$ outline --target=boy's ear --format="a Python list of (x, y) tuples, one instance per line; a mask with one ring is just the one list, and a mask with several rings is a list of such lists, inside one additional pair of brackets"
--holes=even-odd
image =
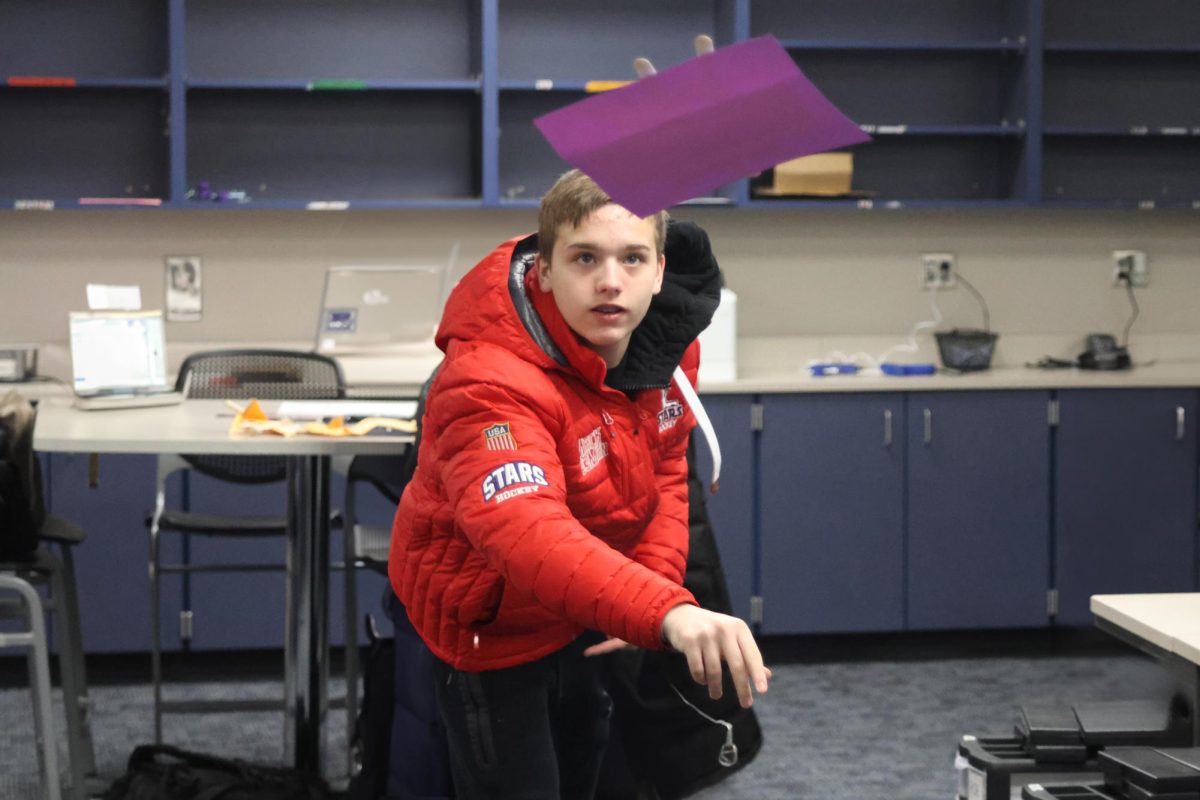
[(665, 254), (660, 253), (658, 259), (655, 282), (654, 285), (653, 294), (657, 294), (661, 291), (663, 283), (665, 270)]
[(541, 253), (538, 253), (535, 259), (535, 269), (540, 290), (544, 292), (551, 292), (551, 287), (549, 279), (550, 262), (545, 259)]

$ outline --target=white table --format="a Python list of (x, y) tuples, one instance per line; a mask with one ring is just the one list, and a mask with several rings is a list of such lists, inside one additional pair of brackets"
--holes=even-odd
[(1098, 627), (1160, 660), (1167, 669), (1183, 678), (1192, 711), (1193, 744), (1200, 747), (1200, 593), (1162, 593), (1158, 594), (1098, 595), (1091, 596), (1090, 605)]
[(333, 438), (308, 436), (229, 436), (232, 413), (222, 400), (190, 400), (175, 406), (80, 412), (66, 398), (52, 398), (40, 402), (34, 438), (34, 449), (44, 452), (120, 453), (287, 456), (288, 463), (289, 558), (293, 568), (292, 575), (287, 674), (293, 704), (288, 710), (289, 734), (294, 766), (319, 774), (325, 745), (323, 723), (327, 708), (326, 684), (328, 662), (329, 483), (330, 459), (333, 455), (392, 454), (402, 452), (413, 439), (412, 435)]

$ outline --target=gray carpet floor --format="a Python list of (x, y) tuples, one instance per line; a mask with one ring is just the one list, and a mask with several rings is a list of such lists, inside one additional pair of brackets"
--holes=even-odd
[[(770, 692), (755, 702), (766, 740), (758, 759), (722, 783), (694, 796), (700, 800), (738, 799), (753, 800), (940, 800), (954, 797), (954, 750), (961, 734), (1008, 735), (1019, 705), (1037, 700), (1066, 701), (1152, 697), (1168, 693), (1169, 681), (1157, 666), (1136, 654), (1117, 653), (1029, 658), (937, 658), (897, 661), (859, 661), (777, 664)], [(280, 717), (274, 714), (173, 716), (167, 719), (165, 739), (182, 747), (267, 763), (282, 763), (284, 750)], [(98, 768), (107, 781), (119, 775), (133, 746), (151, 740), (151, 693), (146, 685), (91, 687)], [(0, 692), (0, 800), (36, 800), (40, 795), (27, 689), (11, 687)], [(278, 683), (195, 683), (182, 688), (208, 697), (271, 696), (281, 693)], [(327, 725), (327, 774), (345, 776), (345, 714), (334, 709)], [(56, 702), (62, 732), (61, 704)]]

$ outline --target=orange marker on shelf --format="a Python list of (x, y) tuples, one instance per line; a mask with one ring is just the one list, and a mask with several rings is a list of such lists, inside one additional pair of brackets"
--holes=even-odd
[(633, 81), (627, 80), (592, 80), (586, 82), (584, 88), (585, 92), (590, 93), (594, 93), (608, 91), (626, 86)]
[(77, 83), (75, 77), (57, 76), (9, 76), (6, 81), (8, 86), (13, 87), (46, 88), (52, 87), (59, 88), (67, 88), (76, 87)]

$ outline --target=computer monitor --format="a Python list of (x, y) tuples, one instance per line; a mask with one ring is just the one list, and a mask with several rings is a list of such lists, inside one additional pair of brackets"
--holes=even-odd
[(74, 391), (81, 396), (132, 393), (167, 389), (164, 324), (161, 311), (119, 312), (70, 312), (69, 325)]
[(443, 269), (438, 266), (334, 266), (327, 270), (316, 338), (316, 351), (329, 354), (377, 351), (407, 345), (431, 344), (441, 311)]

